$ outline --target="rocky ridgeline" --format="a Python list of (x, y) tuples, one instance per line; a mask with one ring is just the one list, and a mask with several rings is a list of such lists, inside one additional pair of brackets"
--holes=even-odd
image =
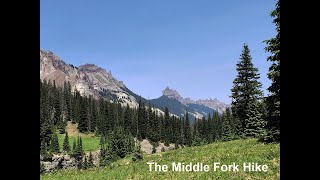
[(231, 107), (230, 105), (222, 102), (215, 98), (216, 99), (203, 99), (193, 100), (189, 98), (185, 98), (180, 95), (177, 91), (168, 87), (166, 87), (162, 92), (164, 96), (166, 96), (170, 98), (175, 99), (179, 101), (183, 104), (185, 105), (192, 104), (197, 104), (206, 106), (215, 110), (218, 110), (219, 113), (221, 113), (227, 109), (225, 108)]
[(102, 97), (116, 101), (120, 102), (124, 106), (128, 104), (131, 107), (137, 107), (138, 105), (137, 101), (128, 91), (127, 93), (126, 87), (122, 81), (118, 81), (115, 77), (112, 76), (111, 72), (104, 69), (93, 64), (85, 64), (78, 67), (66, 63), (57, 56), (50, 51), (40, 50), (40, 79), (45, 80), (51, 80), (51, 83), (54, 79), (57, 86), (62, 86), (66, 81), (70, 82), (72, 89), (77, 89), (81, 95), (91, 95), (96, 98)]

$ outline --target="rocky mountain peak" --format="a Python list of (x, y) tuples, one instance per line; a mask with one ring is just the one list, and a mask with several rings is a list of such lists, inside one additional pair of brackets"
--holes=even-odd
[(162, 92), (164, 96), (165, 96), (176, 99), (180, 101), (183, 99), (177, 91), (173, 89), (171, 89), (168, 87), (166, 87)]
[(57, 56), (50, 51), (46, 51), (40, 48), (40, 79), (45, 80), (55, 80), (57, 86), (63, 86), (65, 81), (69, 81), (73, 90), (79, 91), (81, 95), (87, 96), (91, 95), (95, 98), (99, 98), (101, 97), (109, 100), (113, 102), (117, 101), (123, 105), (127, 105), (127, 104), (131, 107), (137, 107), (138, 105), (137, 101), (134, 96), (127, 91), (123, 82), (118, 80), (112, 76), (110, 71), (108, 72), (104, 69), (93, 64), (85, 64), (78, 67), (66, 63)]
[(110, 71), (108, 72), (104, 69), (100, 67), (96, 66), (98, 65), (92, 64), (85, 64), (80, 66), (79, 65), (79, 70), (85, 72), (101, 72), (106, 73), (111, 75), (111, 72)]
[(226, 108), (230, 107), (230, 105), (219, 101), (217, 98), (211, 99), (202, 99), (194, 100), (188, 97), (186, 98), (182, 97), (177, 91), (168, 87), (166, 87), (162, 92), (164, 96), (166, 96), (170, 98), (175, 99), (179, 101), (184, 105), (193, 104), (203, 105), (218, 111), (220, 113), (221, 113), (226, 110)]
[(56, 61), (62, 61), (59, 57), (52, 52), (48, 50), (49, 51), (46, 51), (42, 49), (40, 49), (40, 59), (45, 58), (45, 57)]

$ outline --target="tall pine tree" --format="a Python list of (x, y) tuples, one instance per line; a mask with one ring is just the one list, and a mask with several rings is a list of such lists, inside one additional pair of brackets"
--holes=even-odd
[(53, 135), (51, 139), (50, 150), (52, 153), (59, 153), (59, 146), (58, 137), (56, 133), (53, 133)]
[(233, 86), (231, 90), (232, 92), (231, 99), (232, 97), (232, 111), (235, 118), (241, 122), (241, 130), (246, 136), (257, 137), (261, 131), (263, 123), (261, 123), (262, 119), (261, 110), (259, 110), (259, 103), (261, 103), (262, 98), (261, 83), (258, 81), (260, 77), (258, 73), (258, 69), (253, 66), (252, 60), (249, 48), (247, 44), (244, 45), (240, 59), (237, 64), (237, 72), (238, 72), (237, 76), (233, 82)]
[(272, 82), (268, 90), (270, 93), (266, 100), (267, 118), (266, 116), (267, 121), (266, 128), (266, 134), (259, 140), (266, 142), (280, 142), (280, 0), (276, 4), (276, 9), (271, 12), (271, 16), (274, 17), (273, 23), (275, 23), (276, 27), (276, 33), (277, 31), (276, 37), (264, 41), (268, 46), (264, 49), (272, 54), (270, 55), (267, 60), (273, 62), (269, 69), (268, 77)]
[(68, 133), (67, 131), (65, 134), (65, 136), (63, 144), (63, 151), (68, 152), (70, 151), (70, 147)]
[(190, 146), (192, 142), (192, 138), (191, 133), (190, 125), (188, 112), (186, 112), (184, 126), (184, 131), (185, 145)]

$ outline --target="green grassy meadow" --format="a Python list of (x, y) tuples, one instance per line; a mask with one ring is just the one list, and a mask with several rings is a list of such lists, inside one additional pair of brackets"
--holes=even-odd
[[(85, 152), (94, 151), (99, 149), (100, 145), (99, 146), (100, 141), (100, 137), (96, 137), (92, 135), (80, 135), (82, 139), (83, 148)], [(60, 149), (62, 152), (62, 148), (64, 140), (65, 134), (59, 134), (58, 132), (58, 138)], [(69, 142), (71, 150), (72, 148), (74, 139), (75, 141), (77, 140), (77, 136), (70, 136), (69, 134)]]
[[(271, 180), (276, 179), (280, 179), (280, 144), (267, 144), (258, 143), (256, 139), (247, 139), (245, 140), (238, 140), (226, 142), (219, 142), (207, 145), (194, 147), (189, 147), (150, 155), (144, 154), (144, 159), (138, 162), (132, 162), (131, 157), (128, 157), (117, 161), (108, 167), (95, 168), (87, 170), (62, 170), (47, 174), (41, 175), (41, 180), (89, 180), (122, 179), (228, 179), (266, 179)], [(266, 164), (269, 168), (267, 172), (243, 172), (241, 167), (239, 172), (232, 172), (213, 171), (213, 162), (219, 162), (222, 164), (231, 164), (234, 162), (242, 167), (243, 162), (256, 162), (260, 164)], [(210, 166), (210, 172), (171, 172), (171, 166), (172, 162), (196, 163), (199, 162)], [(162, 165), (166, 164), (170, 167), (168, 172), (149, 172), (149, 167), (146, 162), (155, 162)], [(88, 150), (89, 149), (84, 143), (84, 148)], [(95, 146), (92, 144), (91, 148)]]

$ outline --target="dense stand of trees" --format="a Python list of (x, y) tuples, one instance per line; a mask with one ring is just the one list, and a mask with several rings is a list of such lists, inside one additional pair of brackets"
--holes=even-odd
[[(40, 133), (41, 151), (49, 151), (52, 146), (53, 139), (57, 138), (55, 133), (66, 133), (66, 137), (68, 137), (65, 129), (67, 122), (78, 123), (78, 128), (80, 132), (94, 133), (102, 137), (110, 142), (113, 136), (123, 136), (123, 139), (128, 136), (133, 139), (134, 136), (140, 140), (148, 138), (151, 142), (175, 143), (177, 145), (185, 145), (189, 146), (196, 143), (193, 141), (199, 141), (209, 143), (219, 140), (228, 140), (238, 137), (237, 127), (233, 125), (235, 121), (229, 110), (220, 116), (215, 110), (210, 118), (195, 119), (192, 124), (187, 111), (183, 118), (170, 115), (168, 108), (165, 108), (164, 115), (155, 110), (150, 103), (147, 105), (140, 100), (137, 108), (131, 108), (127, 105), (122, 107), (118, 102), (112, 103), (102, 99), (94, 99), (93, 97), (81, 96), (77, 90), (72, 92), (70, 83), (66, 82), (63, 87), (57, 87), (54, 82), (40, 80), (40, 123), (41, 129)], [(63, 151), (67, 152), (71, 150), (68, 139), (65, 139), (63, 146)], [(59, 152), (59, 146), (53, 144), (56, 148), (53, 152)], [(133, 151), (133, 148), (128, 148), (128, 152)], [(118, 154), (119, 158), (123, 156)], [(125, 142), (132, 145), (133, 143)]]

